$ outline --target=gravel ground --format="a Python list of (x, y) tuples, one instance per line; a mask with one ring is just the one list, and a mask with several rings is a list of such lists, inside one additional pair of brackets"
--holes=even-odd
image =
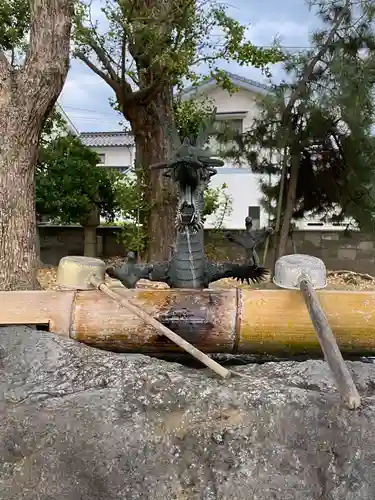
[[(327, 289), (348, 290), (375, 290), (375, 277), (368, 275), (342, 270), (344, 271), (328, 271), (328, 284)], [(39, 270), (38, 279), (43, 289), (52, 289), (56, 288), (56, 267), (46, 267)], [(212, 288), (228, 288), (241, 287), (248, 288), (247, 284), (242, 285), (231, 279), (225, 279), (219, 281), (212, 285)], [(146, 280), (141, 280), (136, 287), (143, 288), (147, 287), (158, 288), (167, 288), (167, 284), (156, 282), (150, 282)], [(264, 283), (260, 285), (252, 285), (253, 289), (276, 288), (272, 283)], [(117, 264), (123, 260), (123, 258), (114, 258), (106, 261), (109, 265)]]

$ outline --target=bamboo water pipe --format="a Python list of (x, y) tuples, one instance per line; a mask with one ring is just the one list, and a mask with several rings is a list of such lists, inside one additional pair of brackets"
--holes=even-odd
[[(174, 308), (190, 308), (199, 318), (198, 327), (190, 332), (191, 338), (185, 338), (204, 353), (246, 353), (284, 357), (305, 355), (321, 357), (321, 349), (302, 296), (299, 291), (279, 290), (253, 290), (237, 289), (221, 290), (139, 289), (128, 290), (121, 286), (114, 288), (117, 293), (129, 299), (156, 319), (164, 317)], [(135, 352), (149, 354), (157, 354), (182, 351), (177, 346), (147, 325), (138, 317), (98, 290), (81, 290), (0, 292), (0, 324), (46, 324), (51, 332), (77, 340), (93, 347), (120, 352)], [(336, 337), (341, 351), (344, 355), (375, 356), (375, 292), (323, 291), (317, 293)]]

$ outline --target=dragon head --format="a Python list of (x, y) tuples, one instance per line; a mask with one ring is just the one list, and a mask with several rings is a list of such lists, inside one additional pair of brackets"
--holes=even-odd
[(199, 148), (194, 146), (190, 143), (189, 139), (185, 139), (182, 145), (175, 153), (170, 161), (163, 163), (151, 165), (150, 169), (165, 169), (165, 176), (170, 177), (177, 187), (179, 199), (175, 223), (178, 231), (182, 232), (188, 229), (192, 232), (196, 232), (203, 228), (203, 223), (201, 211), (201, 204), (204, 190), (207, 186), (211, 177), (217, 173), (215, 167), (219, 167), (225, 165), (222, 160), (213, 158), (213, 153), (207, 148)]

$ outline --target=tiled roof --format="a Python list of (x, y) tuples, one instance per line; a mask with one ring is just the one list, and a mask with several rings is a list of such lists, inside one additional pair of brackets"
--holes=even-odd
[(115, 147), (134, 146), (134, 141), (133, 136), (127, 132), (117, 131), (119, 132), (84, 132), (79, 135), (83, 143), (84, 144), (89, 147)]
[[(267, 85), (245, 77), (226, 71), (225, 73), (230, 80), (232, 81), (233, 85), (242, 88), (252, 91), (258, 91), (262, 93), (270, 92), (273, 89)], [(201, 88), (203, 91), (203, 88), (216, 84), (216, 80), (212, 77), (198, 86), (191, 86), (186, 88), (181, 91), (181, 95), (188, 94)]]

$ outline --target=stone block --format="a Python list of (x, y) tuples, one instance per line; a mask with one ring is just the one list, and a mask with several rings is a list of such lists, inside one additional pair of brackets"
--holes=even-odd
[(358, 245), (358, 241), (354, 240), (349, 240), (345, 239), (338, 242), (337, 244), (339, 248), (352, 249), (356, 249)]
[(370, 260), (371, 259), (356, 259), (354, 262), (355, 265), (353, 270), (357, 272), (366, 273), (375, 276), (375, 261), (374, 259)]
[(321, 234), (320, 232), (312, 231), (306, 231), (304, 236), (304, 240), (307, 242), (311, 243), (315, 246), (318, 247), (320, 247), (321, 243)]
[(365, 260), (365, 258), (369, 262), (373, 261), (375, 257), (375, 252), (372, 248), (372, 250), (362, 250), (358, 248), (357, 250), (356, 259), (359, 260)]
[(333, 254), (337, 256), (338, 249), (342, 247), (341, 246), (340, 243), (336, 240), (332, 240), (322, 239), (321, 246), (322, 249), (329, 250), (332, 255), (334, 255)]
[(338, 258), (338, 249), (337, 247), (333, 247), (331, 248), (324, 248), (321, 250), (321, 254), (320, 258), (325, 262), (328, 260), (337, 260)]
[(368, 251), (374, 250), (374, 242), (372, 241), (362, 241), (358, 244), (357, 248), (361, 250)]
[(58, 233), (57, 235), (44, 235), (43, 239), (40, 240), (41, 244), (41, 246), (51, 248), (64, 246), (64, 244), (59, 237)]
[(355, 260), (357, 255), (357, 250), (354, 248), (339, 248), (338, 251), (337, 257), (341, 260)]
[(138, 354), (120, 355), (91, 348), (62, 337), (57, 342), (53, 335), (21, 327), (1, 328), (1, 368), (3, 375), (0, 380), (1, 408), (1, 471), (0, 496), (2, 500), (70, 499), (75, 500), (163, 499), (294, 500), (375, 500), (374, 456), (375, 440), (374, 418), (375, 412), (374, 390), (375, 364), (347, 362), (364, 400), (363, 409), (354, 413), (346, 410), (340, 400), (329, 366), (322, 360), (255, 364), (250, 356), (215, 355), (218, 362), (249, 363), (234, 369), (244, 375), (230, 385), (193, 368)]
[(339, 233), (337, 232), (322, 232), (321, 235), (321, 239), (323, 240), (338, 241), (339, 239)]

